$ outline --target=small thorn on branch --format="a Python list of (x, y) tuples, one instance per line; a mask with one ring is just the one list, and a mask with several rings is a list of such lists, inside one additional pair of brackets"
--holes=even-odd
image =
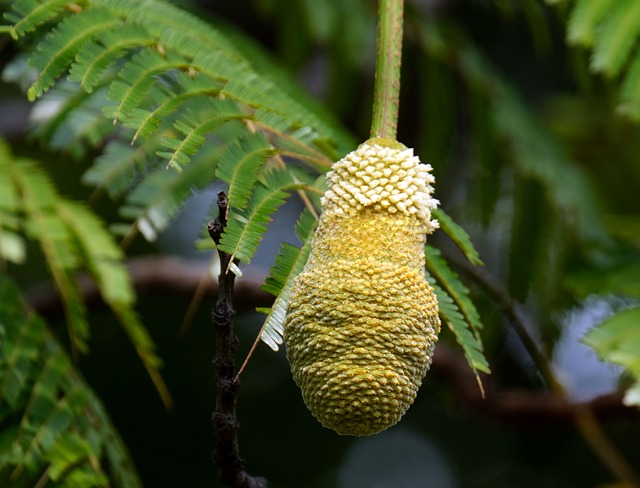
[[(251, 476), (246, 472), (244, 460), (240, 457), (237, 437), (239, 426), (236, 414), (236, 401), (240, 383), (236, 381), (235, 364), (235, 355), (239, 341), (233, 329), (233, 320), (235, 313), (232, 304), (232, 300), (235, 278), (234, 274), (225, 272), (232, 258), (230, 255), (218, 249), (221, 267), (217, 300), (211, 311), (212, 324), (216, 335), (216, 353), (212, 362), (216, 376), (216, 406), (212, 416), (212, 423), (215, 435), (215, 445), (212, 458), (219, 468), (219, 478), (225, 485), (236, 488), (267, 488), (267, 482), (264, 478)], [(225, 192), (218, 192), (217, 201), (219, 213), (218, 218), (208, 223), (207, 230), (214, 243), (218, 246), (227, 221), (228, 201)]]

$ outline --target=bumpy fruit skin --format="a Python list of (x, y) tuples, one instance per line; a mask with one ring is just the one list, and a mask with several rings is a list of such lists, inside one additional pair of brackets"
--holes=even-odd
[(397, 423), (412, 403), (430, 364), (440, 327), (436, 297), (424, 277), (424, 248), (426, 236), (438, 226), (431, 218), (430, 210), (439, 203), (431, 197), (433, 177), (429, 173), (430, 167), (419, 163), (412, 150), (395, 141), (371, 139), (336, 163), (327, 176), (328, 190), (322, 200), (323, 210), (308, 262), (292, 287), (285, 326), (284, 338), (294, 379), (301, 389), (305, 403), (321, 424), (341, 434), (361, 436), (375, 434)]

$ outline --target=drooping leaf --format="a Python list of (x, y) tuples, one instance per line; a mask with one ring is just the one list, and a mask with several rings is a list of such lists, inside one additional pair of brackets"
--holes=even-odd
[(25, 212), (27, 215), (26, 228), (28, 236), (38, 241), (46, 259), (52, 278), (62, 298), (72, 346), (81, 352), (87, 352), (88, 348), (89, 327), (86, 317), (86, 309), (74, 273), (79, 267), (79, 262), (69, 229), (58, 217), (56, 207), (60, 199), (52, 183), (44, 172), (31, 161), (21, 160), (7, 166), (10, 176), (21, 193)]
[(631, 49), (640, 35), (640, 4), (634, 0), (620, 0), (610, 4), (611, 11), (597, 34), (597, 41), (594, 47), (592, 66), (594, 70), (603, 72), (612, 77), (620, 72), (628, 58)]
[(0, 147), (0, 166), (14, 190), (14, 196), (21, 201), (13, 206), (22, 210), (20, 216), (28, 236), (40, 244), (55, 285), (61, 296), (73, 349), (84, 353), (88, 351), (88, 340), (90, 333), (86, 310), (77, 279), (77, 274), (83, 269), (95, 280), (102, 297), (126, 331), (165, 402), (170, 404), (170, 398), (158, 370), (160, 360), (154, 351), (155, 347), (147, 331), (140, 322), (134, 310), (135, 298), (128, 273), (122, 262), (124, 255), (97, 216), (87, 208), (61, 197), (48, 176), (34, 161), (22, 159), (11, 160), (11, 155)]
[(289, 294), (295, 278), (303, 269), (309, 255), (316, 223), (316, 218), (306, 209), (301, 215), (296, 225), (296, 234), (301, 243), (300, 248), (288, 243), (283, 243), (262, 289), (276, 297), (271, 309), (265, 310), (267, 314), (260, 336), (262, 340), (272, 349), (276, 352), (283, 341), (284, 325)]
[(264, 183), (259, 183), (254, 190), (247, 205), (248, 211), (236, 210), (229, 213), (228, 221), (218, 247), (225, 252), (245, 263), (249, 263), (256, 252), (269, 223), (277, 209), (284, 203), (290, 191), (302, 185), (294, 181), (290, 173), (284, 170), (276, 170), (266, 173)]
[(473, 333), (468, 323), (451, 297), (447, 292), (436, 284), (431, 279), (430, 281), (438, 300), (440, 314), (443, 319), (456, 338), (456, 340), (463, 350), (465, 356), (469, 365), (474, 372), (478, 381), (479, 385), (482, 385), (477, 372), (491, 373), (490, 368), (484, 355), (482, 343), (476, 337)]
[(4, 423), (0, 435), (0, 473), (10, 472), (15, 486), (36, 486), (45, 468), (49, 467), (48, 477), (62, 486), (102, 487), (107, 486), (134, 488), (141, 487), (141, 483), (125, 446), (107, 416), (101, 403), (75, 370), (65, 352), (40, 318), (24, 307), (24, 301), (17, 288), (4, 273), (0, 273), (0, 410), (0, 419), (14, 418), (19, 421)]
[(269, 157), (274, 154), (273, 148), (259, 132), (242, 138), (228, 145), (225, 153), (221, 156), (220, 161), (215, 173), (217, 177), (228, 183), (229, 187), (228, 196), (230, 208), (245, 209), (257, 178), (259, 170)]
[(189, 162), (191, 158), (205, 142), (208, 135), (221, 125), (230, 120), (247, 118), (233, 101), (212, 99), (204, 101), (209, 109), (206, 113), (197, 113), (189, 111), (179, 120), (173, 124), (180, 136), (174, 137), (163, 137), (162, 145), (172, 150), (158, 152), (159, 156), (168, 159), (167, 167), (172, 167), (179, 170)]
[(33, 101), (52, 86), (56, 80), (70, 64), (83, 45), (90, 41), (101, 32), (111, 29), (120, 23), (120, 19), (108, 10), (97, 7), (93, 7), (84, 10), (72, 16), (64, 18), (52, 32), (36, 48), (30, 60), (30, 64), (39, 70), (39, 75), (28, 91), (29, 98)]
[(126, 24), (115, 29), (104, 31), (97, 41), (84, 44), (79, 51), (70, 69), (68, 80), (78, 82), (87, 93), (91, 93), (103, 75), (117, 60), (125, 55), (126, 50), (153, 44), (153, 39), (142, 27), (132, 24)]
[(571, 14), (568, 26), (568, 39), (571, 43), (589, 46), (593, 44), (595, 39), (598, 25), (607, 12), (611, 9), (611, 0), (579, 0), (576, 4)]
[(438, 220), (440, 227), (454, 242), (460, 249), (471, 264), (478, 265), (483, 265), (482, 261), (469, 236), (463, 228), (453, 221), (451, 217), (440, 208), (432, 210), (432, 215)]
[(73, 0), (54, 0), (46, 2), (39, 2), (36, 0), (19, 0), (11, 3), (11, 10), (5, 13), (4, 17), (8, 20), (13, 23), (10, 32), (13, 38), (16, 39), (34, 30), (42, 24), (58, 16), (61, 11), (67, 6), (73, 2)]
[(627, 405), (640, 406), (640, 307), (635, 307), (616, 314), (589, 331), (583, 339), (584, 343), (593, 348), (602, 359), (622, 366), (628, 371), (635, 381), (626, 394), (624, 401)]
[(469, 295), (469, 290), (449, 266), (442, 256), (440, 250), (432, 246), (425, 245), (426, 267), (430, 274), (434, 276), (442, 286), (453, 299), (461, 311), (477, 337), (479, 340), (479, 332), (483, 327), (479, 314)]

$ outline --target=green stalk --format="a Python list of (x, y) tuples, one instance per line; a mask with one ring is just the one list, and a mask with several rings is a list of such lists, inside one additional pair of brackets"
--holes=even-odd
[(371, 133), (372, 138), (380, 137), (395, 140), (396, 138), (400, 87), (400, 75), (402, 44), (404, 0), (380, 0), (378, 18), (376, 67), (375, 74), (374, 99)]

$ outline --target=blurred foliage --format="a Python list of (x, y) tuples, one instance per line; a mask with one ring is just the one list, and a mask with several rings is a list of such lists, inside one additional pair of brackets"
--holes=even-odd
[[(27, 239), (39, 243), (53, 280), (65, 301), (71, 348), (85, 352), (89, 336), (88, 319), (74, 281), (77, 270), (86, 270), (101, 286), (102, 295), (126, 330), (158, 385), (158, 356), (133, 307), (134, 301), (120, 261), (125, 257), (94, 214), (105, 207), (110, 229), (128, 246), (139, 233), (150, 242), (167, 229), (192, 194), (221, 178), (233, 195), (229, 228), (222, 245), (245, 263), (251, 262), (273, 216), (288, 197), (300, 198), (311, 211), (304, 213), (297, 228), (302, 248), (284, 242), (264, 288), (277, 297), (262, 335), (276, 349), (290, 279), (301, 268), (323, 184), (322, 172), (368, 134), (375, 48), (375, 4), (368, 1), (256, 0), (236, 6), (181, 2), (200, 19), (164, 2), (124, 0), (68, 1), (21, 0), (6, 4), (4, 46), (10, 34), (19, 39), (16, 57), (3, 56), (5, 86), (19, 84), (35, 102), (30, 121), (30, 142), (12, 141), (17, 152), (34, 151), (34, 139), (41, 144), (40, 157), (63, 154), (67, 162), (46, 164), (54, 183), (43, 171), (44, 164), (2, 151), (0, 186), (0, 257), (11, 264), (35, 260)], [(529, 310), (542, 351), (552, 351), (565, 325), (560, 317), (591, 295), (640, 300), (640, 165), (638, 153), (640, 106), (640, 6), (634, 0), (476, 0), (472, 2), (407, 0), (399, 139), (433, 165), (443, 211), (438, 215), (444, 231), (430, 240), (427, 252), (444, 318), (453, 334), (442, 334), (444, 343), (456, 337), (474, 370), (487, 371), (490, 363), (498, 381), (524, 388), (539, 388), (537, 378), (508, 354), (504, 318), (481, 283), (460, 279), (448, 257), (461, 254), (494, 275), (510, 298)], [(602, 358), (625, 367), (632, 380), (626, 401), (639, 405), (638, 308), (616, 313), (584, 339)], [(116, 486), (131, 486), (96, 464), (75, 461), (103, 457), (104, 445), (86, 441), (81, 425), (70, 442), (58, 429), (31, 468), (37, 472), (46, 461), (69, 475), (92, 467), (85, 486), (103, 486), (108, 476)], [(73, 171), (94, 191), (85, 207), (61, 197), (54, 185)], [(11, 413), (3, 425), (3, 439), (32, 419), (3, 393), (0, 406), (25, 420), (21, 425)], [(36, 395), (44, 366), (29, 368), (24, 395)], [(70, 404), (59, 401), (47, 407), (57, 415), (79, 415)], [(15, 343), (15, 324), (3, 323), (3, 350)], [(495, 474), (493, 486), (521, 486), (521, 478)], [(5, 310), (20, 310), (20, 294), (13, 290)], [(12, 452), (1, 473), (19, 466), (19, 451)], [(0, 275), (20, 274), (20, 266), (6, 263)], [(65, 460), (76, 468), (66, 472), (60, 457), (66, 452), (76, 453)], [(468, 476), (462, 476), (463, 486), (475, 486)], [(64, 358), (65, 375), (75, 368)], [(3, 356), (3, 378), (11, 378)], [(225, 24), (229, 18), (245, 33)], [(48, 331), (37, 340), (54, 340)], [(479, 450), (480, 439), (469, 444)]]

